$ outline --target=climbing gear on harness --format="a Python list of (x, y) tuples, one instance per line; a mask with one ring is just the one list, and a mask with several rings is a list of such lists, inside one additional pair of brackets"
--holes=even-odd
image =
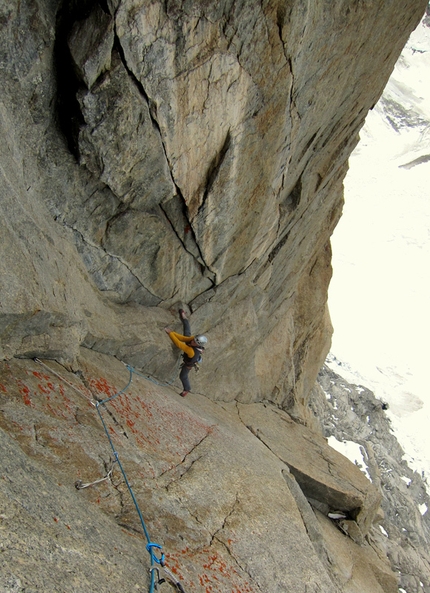
[(194, 338), (194, 340), (197, 344), (198, 346), (205, 347), (208, 341), (205, 335), (196, 335)]
[(190, 358), (187, 354), (183, 353), (183, 361), (181, 365), (180, 364), (181, 368), (185, 367), (189, 371), (194, 368), (198, 373), (199, 369), (199, 364), (203, 361), (202, 354), (203, 349), (195, 347), (193, 349), (195, 353), (194, 357)]

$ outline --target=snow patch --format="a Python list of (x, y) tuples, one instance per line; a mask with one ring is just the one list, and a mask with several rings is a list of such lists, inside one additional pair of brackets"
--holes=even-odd
[(419, 505), (419, 509), (422, 516), (423, 515), (428, 511), (428, 508), (426, 504), (424, 503)]
[(353, 441), (345, 440), (341, 442), (337, 440), (333, 435), (328, 438), (328, 444), (334, 449), (343, 455), (347, 458), (358, 467), (365, 474), (367, 478), (371, 481), (370, 475), (362, 453), (362, 447), (358, 444)]

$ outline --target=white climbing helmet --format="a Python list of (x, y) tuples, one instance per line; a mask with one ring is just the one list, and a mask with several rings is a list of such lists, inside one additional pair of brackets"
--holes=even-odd
[(197, 344), (198, 346), (205, 347), (207, 343), (208, 340), (207, 340), (206, 336), (202, 335), (196, 335), (194, 338), (194, 340)]

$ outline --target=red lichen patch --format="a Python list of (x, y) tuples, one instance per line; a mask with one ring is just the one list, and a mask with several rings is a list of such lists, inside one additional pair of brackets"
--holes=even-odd
[(31, 392), (28, 386), (25, 384), (20, 380), (17, 381), (19, 391), (23, 399), (25, 405), (30, 406), (34, 405), (33, 404), (30, 397)]
[(97, 379), (92, 378), (88, 380), (92, 389), (96, 390), (99, 394), (103, 394), (107, 397), (111, 397), (116, 394), (118, 390), (114, 386), (109, 384), (106, 379), (101, 377)]
[(37, 383), (37, 395), (45, 396), (43, 400), (38, 399), (38, 403), (47, 410), (51, 416), (75, 422), (76, 404), (66, 394), (64, 387), (61, 383), (57, 385), (52, 382), (51, 378), (47, 375), (42, 375), (38, 373), (42, 378), (41, 382)]
[(49, 376), (38, 371), (33, 371), (32, 373), (35, 377), (39, 379), (43, 379), (47, 381), (51, 378)]
[(187, 590), (195, 591), (195, 587), (191, 588), (191, 583), (187, 581), (185, 575), (189, 566), (193, 573), (199, 572), (198, 580), (200, 586), (197, 591), (207, 593), (257, 593), (257, 589), (252, 585), (244, 572), (240, 571), (236, 562), (219, 554), (211, 548), (206, 548), (196, 551), (191, 550), (187, 547), (178, 553), (179, 557), (166, 553), (166, 565), (169, 569), (178, 579)]
[(40, 392), (42, 392), (44, 394), (48, 394), (52, 392), (54, 390), (47, 387), (42, 385), (43, 384), (38, 384), (37, 386)]
[(171, 401), (157, 394), (156, 399), (154, 395), (147, 393), (143, 395), (134, 393), (130, 390), (107, 403), (115, 410), (115, 416), (128, 427), (128, 436), (133, 436), (137, 445), (145, 447), (145, 445), (157, 446), (163, 451), (163, 455), (176, 458), (182, 458), (198, 443), (206, 436), (214, 431), (214, 428), (189, 411), (181, 409), (179, 405), (172, 405)]
[[(0, 388), (0, 392), (4, 392), (8, 391), (11, 396), (20, 397), (25, 405), (33, 408), (48, 415), (61, 419), (72, 421), (74, 425), (77, 422), (75, 416), (77, 407), (75, 395), (54, 378), (48, 374), (34, 370), (27, 370), (22, 368), (18, 365), (14, 365), (13, 370), (6, 366), (10, 372), (10, 376), (7, 381), (3, 382)], [(71, 394), (72, 398), (68, 397), (67, 393)]]

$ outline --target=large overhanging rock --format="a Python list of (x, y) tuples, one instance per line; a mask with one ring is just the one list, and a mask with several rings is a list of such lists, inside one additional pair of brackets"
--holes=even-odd
[[(140, 528), (122, 484), (103, 482), (79, 494), (72, 486), (76, 478), (91, 481), (108, 470), (107, 440), (93, 408), (82, 396), (105, 397), (126, 386), (126, 362), (168, 384), (177, 378), (177, 355), (163, 329), (168, 324), (181, 331), (177, 307), (189, 310), (193, 331), (206, 332), (210, 341), (199, 376), (193, 376), (193, 392), (183, 401), (175, 392), (138, 377), (128, 395), (111, 403), (110, 433), (123, 454), (139, 499), (147, 504), (148, 520), (174, 555), (168, 561), (197, 591), (216, 581), (218, 590), (392, 593), (398, 589), (381, 547), (375, 551), (365, 537), (359, 546), (317, 510), (329, 505), (352, 515), (363, 536), (372, 522), (379, 499), (356, 467), (351, 469), (318, 438), (290, 418), (316, 426), (307, 399), (330, 344), (331, 326), (326, 303), (331, 271), (329, 238), (341, 214), (347, 161), (367, 112), (378, 99), (404, 43), (425, 9), (428, 0), (357, 2), (326, 1), (142, 0), (24, 1), (1, 3), (0, 200), (0, 301), (1, 417), (1, 446), (5, 453), (0, 501), (5, 537), (0, 561), (8, 572), (7, 589), (88, 590), (112, 591), (128, 578), (126, 589), (141, 587), (142, 566), (134, 536)], [(33, 357), (50, 362), (43, 371)], [(269, 399), (270, 408), (252, 404)]]
[[(175, 321), (169, 313), (181, 305), (191, 309), (193, 329), (207, 332), (211, 345), (197, 388), (219, 399), (249, 402), (266, 398), (309, 422), (306, 401), (329, 346), (331, 329), (326, 303), (331, 272), (329, 238), (342, 212), (342, 182), (364, 118), (379, 96), (405, 41), (426, 7), (426, 0), (406, 0), (400, 8), (388, 2), (359, 2), (347, 7), (342, 2), (218, 1), (177, 2), (125, 0), (62, 3), (24, 1), (1, 8), (2, 99), (0, 124), (4, 141), (0, 147), (2, 216), (2, 281), (0, 301), (2, 356), (51, 356), (73, 366), (81, 343), (128, 360), (152, 361), (158, 369), (169, 347), (162, 327)], [(137, 330), (123, 331), (133, 318)], [(137, 335), (145, 323), (145, 341)], [(167, 368), (175, 356), (169, 352)], [(217, 394), (210, 389), (216, 379)]]

